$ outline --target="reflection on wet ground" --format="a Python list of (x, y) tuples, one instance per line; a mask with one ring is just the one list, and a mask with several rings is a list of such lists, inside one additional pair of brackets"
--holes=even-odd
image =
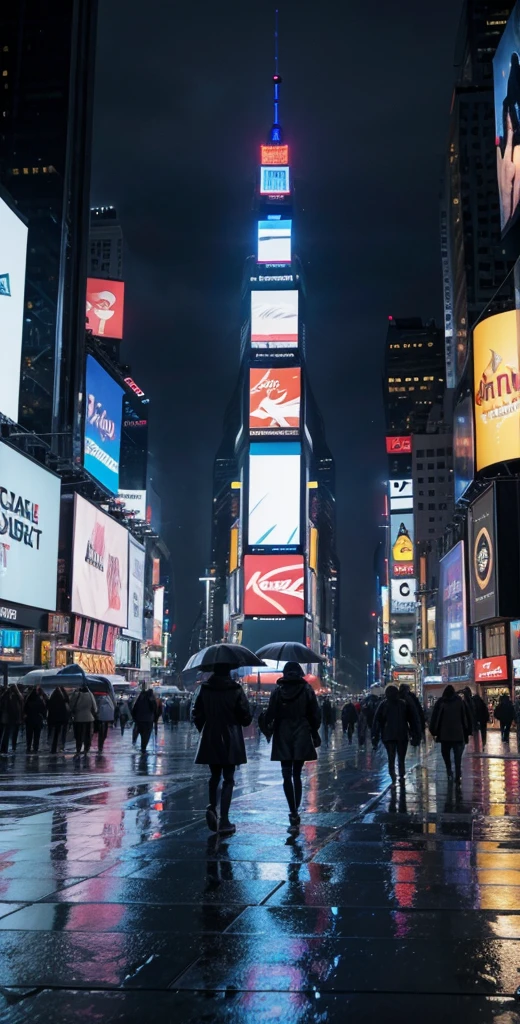
[(291, 833), (277, 766), (269, 763), (270, 750), (251, 728), (247, 740), (249, 763), (238, 772), (232, 814), (238, 834), (225, 840), (206, 833), (206, 770), (192, 766), (197, 736), (187, 724), (164, 730), (144, 760), (132, 750), (130, 736), (109, 735), (105, 756), (74, 761), (72, 753), (53, 759), (46, 751), (26, 760), (23, 750), (0, 763), (0, 1020), (6, 1024), (141, 1021), (153, 1011), (156, 1022), (248, 1024), (278, 1020), (286, 1024), (344, 1021), (350, 1013), (359, 1022), (403, 1022), (420, 1013), (422, 1024), (441, 1019), (520, 1024), (520, 1004), (513, 998), (520, 981), (520, 866), (519, 761), (515, 746), (508, 749), (493, 732), (485, 752), (470, 747), (464, 758), (462, 790), (448, 786), (436, 748), (412, 753), (405, 787), (390, 789), (382, 752), (360, 752), (336, 730), (321, 747), (319, 764), (307, 766), (301, 828)]

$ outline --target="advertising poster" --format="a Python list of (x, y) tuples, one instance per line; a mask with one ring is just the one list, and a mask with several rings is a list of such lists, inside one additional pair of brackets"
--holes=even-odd
[(454, 466), (454, 491), (455, 501), (458, 502), (472, 482), (474, 477), (474, 428), (473, 403), (471, 395), (467, 395), (456, 406), (454, 414), (453, 460)]
[(412, 638), (393, 638), (391, 644), (391, 651), (392, 667), (414, 665), (413, 642)]
[(71, 612), (122, 628), (127, 628), (128, 597), (128, 532), (114, 520), (94, 505), (76, 494), (75, 505), (73, 545)]
[(154, 591), (153, 614), (153, 637), (152, 641), (154, 646), (162, 646), (163, 640), (164, 601), (164, 593), (165, 587), (159, 586)]
[(261, 145), (261, 158), (260, 163), (263, 165), (287, 165), (289, 161), (288, 150), (288, 145)]
[(498, 613), (497, 570), (495, 521), (495, 502), (494, 487), (490, 486), (470, 507), (468, 527), (469, 535), (470, 620), (472, 624), (496, 617)]
[(0, 197), (0, 408), (0, 413), (18, 422), (22, 339), (23, 328), (27, 241), (28, 228), (14, 211)]
[(416, 578), (407, 577), (403, 579), (391, 579), (391, 611), (392, 615), (406, 614), (407, 615), (414, 614), (416, 609)]
[(512, 310), (488, 318), (477, 325), (473, 331), (476, 456), (477, 471), (499, 462), (520, 458), (520, 382), (518, 348), (518, 321), (520, 311)]
[(250, 546), (276, 546), (296, 545), (300, 543), (301, 475), (301, 445), (296, 442), (268, 443), (251, 443), (249, 465), (249, 519), (248, 542)]
[(147, 507), (146, 498), (146, 490), (133, 491), (119, 490), (118, 497), (125, 506), (126, 512), (134, 514), (135, 518), (142, 521), (146, 521), (146, 511)]
[(145, 548), (135, 540), (134, 536), (128, 535), (129, 542), (128, 557), (129, 561), (128, 570), (128, 624), (127, 629), (123, 630), (124, 635), (139, 640), (143, 639), (144, 594)]
[(126, 490), (146, 490), (147, 481), (148, 441), (148, 428), (147, 407), (137, 399), (124, 394), (123, 401), (123, 419), (122, 423), (119, 476), (120, 488)]
[(264, 291), (252, 290), (251, 295), (251, 343), (253, 348), (293, 348), (298, 346), (298, 290), (268, 290)]
[(520, 171), (520, 131), (519, 108), (520, 70), (519, 65), (520, 43), (520, 6), (516, 4), (502, 32), (493, 61), (496, 148), (497, 160), (497, 175), (500, 205), (502, 237), (517, 219), (520, 194), (520, 185), (518, 178)]
[(86, 326), (96, 336), (115, 339), (123, 339), (124, 291), (124, 282), (115, 280), (87, 278), (86, 307)]
[(292, 555), (246, 555), (244, 561), (244, 614), (266, 616), (304, 616), (304, 556)]
[(474, 665), (475, 675), (475, 682), (482, 684), (497, 685), (508, 682), (508, 665), (506, 656), (496, 656), (484, 659), (475, 659)]
[(441, 657), (448, 657), (462, 653), (468, 650), (468, 644), (466, 614), (466, 599), (464, 549), (464, 542), (460, 541), (440, 560), (440, 578), (439, 589), (441, 632)]
[(386, 450), (388, 454), (411, 454), (412, 450), (412, 436), (386, 436)]
[(6, 444), (0, 441), (0, 600), (13, 602), (41, 609), (54, 611), (56, 607), (57, 570), (61, 483), (59, 478)]
[(390, 618), (389, 595), (388, 587), (385, 585), (381, 587), (381, 609), (382, 631), (383, 644), (389, 644), (390, 638)]
[(258, 263), (291, 263), (291, 235), (292, 221), (274, 217), (270, 219), (258, 221)]
[(390, 511), (413, 511), (413, 481), (410, 479), (394, 479), (389, 481)]
[(289, 194), (290, 190), (290, 172), (288, 166), (272, 166), (261, 166), (260, 173), (260, 193), (274, 195)]
[(86, 363), (86, 392), (84, 438), (84, 457), (83, 462), (85, 470), (113, 494), (117, 494), (119, 485), (119, 468), (121, 441), (122, 401), (124, 391), (89, 353)]
[(298, 433), (300, 425), (301, 379), (301, 368), (250, 369), (250, 395), (249, 418), (250, 432), (252, 436), (273, 435), (290, 436)]
[(390, 540), (392, 573), (393, 578), (414, 577), (414, 526), (413, 513), (393, 513), (390, 517), (390, 524), (391, 536)]

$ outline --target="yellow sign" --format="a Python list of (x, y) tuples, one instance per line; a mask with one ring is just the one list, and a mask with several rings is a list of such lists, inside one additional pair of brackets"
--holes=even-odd
[(520, 458), (520, 380), (518, 344), (520, 311), (512, 310), (488, 318), (477, 325), (473, 333), (476, 448), (476, 468), (480, 470), (496, 463)]

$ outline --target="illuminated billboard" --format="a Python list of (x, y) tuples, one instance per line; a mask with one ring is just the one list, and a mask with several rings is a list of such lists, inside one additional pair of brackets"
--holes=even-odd
[(413, 483), (412, 479), (391, 479), (389, 483), (390, 511), (413, 511)]
[(388, 454), (408, 454), (412, 452), (412, 436), (386, 436), (386, 450)]
[(117, 339), (123, 338), (124, 292), (124, 282), (116, 280), (87, 278), (86, 307), (86, 326), (96, 336)]
[(263, 291), (253, 290), (251, 294), (251, 343), (253, 348), (293, 348), (298, 346), (298, 290), (267, 290)]
[(520, 381), (518, 347), (518, 321), (520, 311), (512, 310), (489, 317), (476, 326), (473, 334), (476, 450), (477, 471), (496, 463), (520, 458)]
[(495, 521), (495, 498), (494, 487), (490, 486), (470, 507), (468, 525), (469, 547), (470, 613), (471, 624), (475, 624), (485, 620), (494, 618), (499, 615), (498, 600), (497, 551)]
[(127, 628), (128, 548), (128, 532), (113, 519), (76, 493), (75, 504), (73, 543), (71, 612), (122, 628)]
[(5, 443), (0, 441), (0, 601), (10, 601), (42, 609), (54, 611), (56, 607), (56, 593), (61, 479)]
[(297, 442), (251, 443), (249, 463), (249, 499), (248, 542), (250, 546), (279, 546), (296, 545), (300, 543), (301, 475), (301, 445)]
[(495, 134), (497, 150), (497, 172), (502, 236), (518, 218), (520, 191), (520, 90), (520, 6), (516, 4), (502, 32), (493, 60), (495, 120)]
[(390, 515), (390, 540), (392, 571), (392, 576), (398, 578), (414, 576), (414, 523), (413, 514), (401, 513), (395, 513)]
[(289, 162), (288, 145), (261, 145), (261, 158), (260, 163), (263, 165), (287, 165)]
[(125, 511), (134, 515), (135, 519), (146, 521), (147, 517), (147, 495), (145, 490), (132, 491), (128, 490), (118, 490), (118, 497), (125, 506)]
[(129, 547), (128, 556), (129, 560), (128, 571), (128, 624), (127, 629), (123, 630), (124, 635), (139, 640), (143, 639), (144, 591), (145, 559), (145, 548), (135, 540), (133, 536), (129, 533)]
[(440, 560), (439, 605), (439, 615), (441, 631), (441, 657), (445, 658), (463, 653), (468, 650), (468, 643), (466, 609), (466, 590), (465, 575), (464, 542), (460, 541)]
[(300, 426), (301, 372), (300, 368), (250, 369), (249, 427), (252, 436), (293, 435), (298, 432)]
[(162, 646), (163, 636), (164, 604), (164, 594), (165, 590), (164, 586), (159, 586), (154, 590), (153, 611), (153, 634), (152, 643), (156, 646)]
[(116, 495), (119, 485), (119, 467), (121, 439), (122, 406), (123, 390), (89, 353), (86, 364), (86, 391), (84, 437), (84, 468), (109, 491)]
[(302, 556), (294, 555), (246, 555), (244, 561), (244, 614), (264, 616), (304, 616), (304, 560)]
[(470, 394), (457, 403), (454, 412), (453, 458), (454, 468), (454, 491), (455, 501), (458, 502), (472, 482), (474, 477), (474, 431), (473, 400)]
[(262, 166), (260, 169), (260, 194), (283, 195), (290, 193), (290, 174), (288, 166)]
[(0, 413), (13, 420), (18, 421), (21, 366), (22, 335), (23, 327), (27, 241), (28, 227), (1, 197), (0, 200), (0, 395)]
[(398, 614), (414, 615), (416, 608), (416, 579), (412, 577), (406, 577), (402, 579), (391, 579), (391, 612), (393, 615)]
[(389, 644), (390, 638), (390, 618), (389, 595), (388, 586), (381, 586), (381, 613), (382, 639), (384, 644)]
[(392, 638), (391, 651), (392, 666), (398, 667), (408, 665), (413, 665), (415, 661), (413, 651), (413, 642), (412, 638)]
[(292, 221), (279, 218), (272, 218), (258, 221), (258, 263), (291, 263), (291, 233)]

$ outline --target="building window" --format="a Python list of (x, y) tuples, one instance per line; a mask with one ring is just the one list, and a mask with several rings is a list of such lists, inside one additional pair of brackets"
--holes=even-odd
[(428, 483), (432, 483), (431, 484), (435, 483), (435, 477), (428, 477)]
[(429, 503), (428, 506), (428, 510), (431, 511), (435, 511), (435, 503)]
[(422, 503), (418, 503), (418, 509), (419, 511), (423, 511), (424, 509), (424, 504)]
[(435, 464), (433, 463), (428, 463), (427, 466), (428, 470), (434, 470), (435, 468)]
[(436, 450), (437, 456), (445, 456), (445, 449), (443, 448), (439, 448)]
[(423, 463), (417, 463), (417, 470), (423, 470)]
[(432, 523), (436, 522), (435, 521), (435, 517), (430, 516), (429, 518), (429, 522)]
[(445, 461), (439, 461), (437, 464), (437, 469), (445, 469), (446, 467)]
[(424, 457), (425, 453), (425, 450), (423, 449), (419, 450), (417, 450), (416, 454), (418, 458), (423, 457)]
[(419, 484), (423, 484), (424, 482), (424, 478), (422, 477), (417, 479)]
[(424, 496), (424, 492), (423, 490), (419, 490), (418, 494), (420, 495), (418, 496)]
[(427, 457), (433, 457), (435, 453), (434, 449), (429, 449), (426, 451)]
[(505, 655), (506, 653), (505, 626), (503, 623), (485, 628), (485, 635), (486, 657), (491, 657)]

